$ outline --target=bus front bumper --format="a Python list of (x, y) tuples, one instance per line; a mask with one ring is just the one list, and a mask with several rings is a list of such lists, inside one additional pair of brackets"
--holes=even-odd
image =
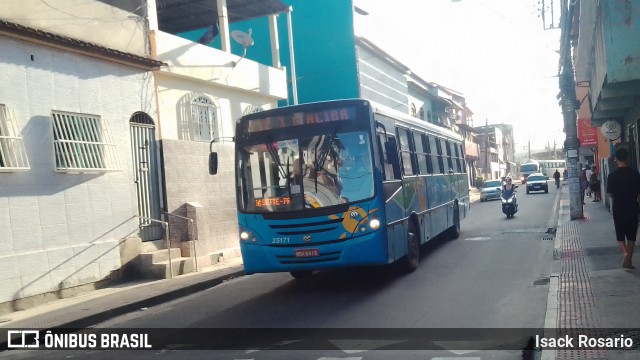
[(257, 273), (317, 270), (355, 266), (380, 265), (388, 263), (388, 251), (386, 241), (382, 231), (378, 231), (335, 243), (321, 245), (305, 244), (298, 246), (269, 246), (244, 242), (240, 243), (245, 272), (247, 274)]

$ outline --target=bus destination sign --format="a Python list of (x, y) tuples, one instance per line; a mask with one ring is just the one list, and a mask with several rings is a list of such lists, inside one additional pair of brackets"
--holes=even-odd
[(257, 199), (255, 200), (255, 204), (256, 208), (259, 208), (271, 206), (281, 206), (290, 205), (291, 201), (290, 197), (274, 197), (270, 198), (265, 198)]
[(248, 120), (245, 124), (245, 129), (247, 133), (255, 133), (263, 131), (275, 130), (285, 128), (299, 126), (312, 125), (332, 122), (337, 121), (347, 121), (356, 119), (356, 111), (355, 107), (344, 107), (317, 111), (299, 112), (283, 115)]

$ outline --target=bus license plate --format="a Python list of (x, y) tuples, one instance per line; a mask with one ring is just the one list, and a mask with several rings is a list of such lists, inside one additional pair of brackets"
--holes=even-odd
[(311, 248), (313, 249), (296, 249), (295, 252), (295, 257), (315, 257), (320, 255), (319, 253), (319, 249), (315, 248)]

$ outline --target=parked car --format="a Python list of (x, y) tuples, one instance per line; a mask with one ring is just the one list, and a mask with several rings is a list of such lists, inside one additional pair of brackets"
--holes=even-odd
[(483, 202), (487, 200), (499, 199), (502, 191), (502, 180), (489, 180), (485, 182), (480, 190), (480, 201)]
[(543, 191), (548, 194), (548, 183), (547, 178), (544, 174), (540, 173), (534, 173), (527, 176), (526, 191), (527, 195), (532, 191)]

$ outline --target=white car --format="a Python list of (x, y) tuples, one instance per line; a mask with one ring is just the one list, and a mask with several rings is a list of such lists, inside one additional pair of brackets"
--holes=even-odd
[(548, 179), (544, 174), (540, 173), (534, 173), (529, 175), (527, 179), (526, 188), (526, 193), (528, 194), (532, 191), (543, 191), (547, 194), (549, 189), (548, 186)]
[(502, 191), (502, 180), (489, 180), (485, 182), (480, 190), (480, 201), (483, 202), (487, 200), (499, 199)]

